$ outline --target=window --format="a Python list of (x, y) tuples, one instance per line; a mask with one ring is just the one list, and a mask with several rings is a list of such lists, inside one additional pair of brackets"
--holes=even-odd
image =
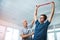
[(55, 40), (54, 37), (54, 33), (48, 33), (48, 40)]
[(0, 40), (4, 40), (5, 30), (6, 32), (6, 27), (1, 25), (0, 26)]
[(55, 31), (54, 29), (48, 30), (48, 36), (47, 40), (60, 40), (60, 28), (55, 28)]
[(6, 32), (5, 39), (6, 40), (18, 40), (19, 36), (19, 30), (17, 29), (12, 28), (8, 27)]
[(57, 34), (57, 40), (60, 40), (60, 32), (55, 33)]

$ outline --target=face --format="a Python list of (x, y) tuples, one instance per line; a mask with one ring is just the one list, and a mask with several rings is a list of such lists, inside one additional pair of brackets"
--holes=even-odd
[(27, 27), (27, 21), (25, 19), (23, 22), (23, 26), (26, 27)]
[(44, 22), (44, 16), (40, 16), (40, 22)]

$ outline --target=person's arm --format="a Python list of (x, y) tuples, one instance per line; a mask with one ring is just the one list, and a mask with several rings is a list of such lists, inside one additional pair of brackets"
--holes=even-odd
[(32, 28), (34, 23), (34, 20), (32, 20), (32, 21), (28, 26), (28, 28)]
[(37, 19), (38, 8), (41, 6), (37, 5), (36, 4), (34, 15), (34, 21), (38, 20)]
[(33, 32), (30, 34), (21, 34), (20, 36), (24, 39), (34, 34)]
[(34, 20), (32, 20), (32, 26), (34, 24)]
[(51, 15), (49, 19), (49, 22), (51, 22), (54, 14), (55, 8), (55, 3), (53, 2), (51, 2), (52, 7), (51, 11)]

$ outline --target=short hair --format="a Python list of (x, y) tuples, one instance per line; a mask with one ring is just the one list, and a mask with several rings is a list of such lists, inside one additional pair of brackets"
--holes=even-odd
[(44, 22), (47, 18), (47, 16), (45, 14), (41, 14), (41, 16), (44, 16)]

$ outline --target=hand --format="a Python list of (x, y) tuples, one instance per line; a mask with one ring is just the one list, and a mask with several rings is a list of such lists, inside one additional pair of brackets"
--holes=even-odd
[(54, 6), (56, 4), (53, 2), (51, 2), (51, 5)]
[(40, 6), (41, 5), (36, 5), (37, 10)]
[(52, 0), (51, 4), (55, 4)]
[(33, 35), (35, 33), (33, 32), (30, 34)]
[(53, 1), (50, 3), (55, 3)]

